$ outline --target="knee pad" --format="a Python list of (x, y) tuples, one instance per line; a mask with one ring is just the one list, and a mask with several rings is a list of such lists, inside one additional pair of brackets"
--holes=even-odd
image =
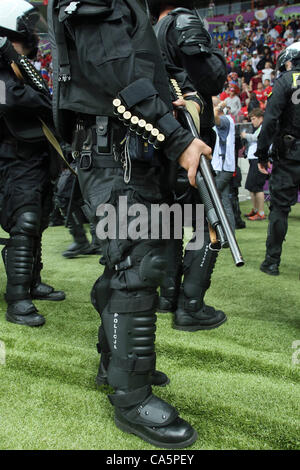
[(167, 261), (162, 247), (148, 247), (150, 246), (140, 245), (135, 247), (127, 258), (115, 266), (115, 269), (117, 273), (110, 286), (114, 289), (127, 289), (130, 291), (146, 289), (151, 288), (155, 290), (161, 284), (166, 272)]
[(142, 259), (140, 263), (139, 270), (139, 274), (143, 282), (146, 285), (150, 287), (152, 286), (157, 287), (161, 284), (164, 278), (166, 271), (167, 265), (167, 261), (163, 248), (154, 248), (147, 253)]
[(30, 237), (38, 237), (40, 230), (40, 219), (37, 213), (28, 211), (21, 214), (17, 217), (16, 221), (11, 230), (10, 234), (11, 236), (18, 235), (24, 235)]

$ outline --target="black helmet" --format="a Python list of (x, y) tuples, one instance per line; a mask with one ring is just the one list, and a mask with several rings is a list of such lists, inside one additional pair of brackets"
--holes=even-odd
[(160, 13), (160, 9), (163, 7), (170, 6), (174, 7), (174, 9), (180, 7), (189, 9), (198, 8), (203, 5), (203, 1), (195, 0), (147, 0), (151, 14), (155, 17), (158, 18)]
[(39, 32), (43, 33), (47, 32), (47, 26), (46, 21), (42, 19), (38, 9), (25, 0), (0, 0), (0, 36), (5, 36), (12, 41), (28, 42), (31, 35)]
[(277, 71), (284, 71), (285, 69), (285, 65), (288, 61), (295, 62), (296, 60), (300, 60), (300, 42), (295, 42), (289, 46), (283, 51), (279, 54), (277, 61), (276, 68)]

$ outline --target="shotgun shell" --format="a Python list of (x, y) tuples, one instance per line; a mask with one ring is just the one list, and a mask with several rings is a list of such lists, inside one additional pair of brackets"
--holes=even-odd
[(143, 139), (148, 140), (149, 136), (150, 136), (151, 132), (153, 129), (153, 125), (149, 123), (147, 124), (146, 124), (144, 133), (143, 134)]
[(125, 111), (125, 113), (123, 115), (123, 122), (125, 126), (129, 126), (131, 121), (132, 116), (131, 112), (127, 111)]
[(122, 105), (120, 105), (117, 109), (117, 114), (119, 119), (122, 120), (123, 120), (123, 116), (126, 111), (126, 108)]
[(154, 148), (157, 149), (161, 148), (161, 147), (163, 144), (165, 140), (165, 136), (164, 135), (160, 133), (157, 137), (157, 138), (153, 145)]
[(133, 116), (130, 121), (130, 130), (134, 132), (135, 132), (139, 121), (139, 118), (137, 116)]
[(117, 115), (118, 115), (118, 114), (117, 110), (120, 105), (121, 107), (121, 103), (122, 104), (120, 99), (117, 98), (113, 100), (114, 114)]
[(141, 119), (138, 122), (137, 128), (136, 131), (137, 135), (142, 135), (144, 132), (146, 124), (147, 124), (145, 120)]
[(153, 128), (150, 134), (148, 141), (150, 144), (154, 144), (155, 143), (158, 136), (160, 134), (158, 129), (154, 128)]

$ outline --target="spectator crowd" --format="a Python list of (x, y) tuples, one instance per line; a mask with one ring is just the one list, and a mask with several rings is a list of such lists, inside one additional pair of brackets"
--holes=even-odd
[[(241, 23), (235, 30), (233, 22), (226, 23), (215, 29), (214, 33), (218, 46), (224, 53), (226, 59), (228, 74), (226, 86), (220, 97), (223, 106), (231, 115), (237, 123), (250, 121), (249, 116), (252, 110), (258, 108), (265, 109), (268, 97), (272, 91), (276, 76), (275, 71), (277, 59), (280, 53), (291, 44), (300, 40), (300, 19), (290, 18), (286, 20), (279, 20), (268, 18), (261, 22), (255, 19), (250, 23)], [(231, 35), (225, 34), (232, 31)]]

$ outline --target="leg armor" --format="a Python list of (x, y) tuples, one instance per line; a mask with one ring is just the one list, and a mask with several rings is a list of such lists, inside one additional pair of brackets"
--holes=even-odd
[(9, 242), (2, 252), (7, 274), (7, 285), (5, 298), (8, 304), (6, 316), (7, 320), (14, 323), (32, 326), (38, 326), (44, 324), (45, 320), (37, 311), (31, 300), (30, 290), (32, 283), (34, 256), (34, 244), (39, 232), (39, 219), (37, 214), (33, 212), (25, 212), (18, 216), (15, 224), (11, 229)]
[(34, 241), (34, 251), (33, 249), (34, 259), (33, 272), (31, 288), (31, 295), (32, 299), (44, 300), (61, 301), (65, 299), (65, 293), (62, 291), (55, 291), (53, 287), (46, 284), (42, 282), (41, 277), (41, 272), (43, 268), (42, 257), (42, 241), (40, 237)]
[(175, 312), (177, 305), (180, 289), (181, 279), (183, 272), (183, 240), (177, 240), (169, 240), (166, 250), (167, 266), (166, 277), (165, 277), (161, 286), (160, 293), (159, 302), (157, 311), (165, 313), (171, 312)]
[(109, 385), (113, 387), (116, 392), (108, 397), (115, 408), (115, 424), (124, 431), (136, 434), (152, 444), (164, 447), (171, 448), (188, 445), (196, 440), (197, 434), (190, 425), (178, 417), (178, 412), (169, 404), (152, 394), (151, 386), (152, 382), (152, 374), (155, 369), (156, 355), (155, 356), (156, 305), (157, 301), (156, 286), (160, 281), (165, 267), (165, 262), (161, 255), (161, 250), (153, 249), (145, 251), (145, 244), (140, 243), (130, 254), (127, 258), (115, 266), (115, 270), (110, 284), (113, 292), (102, 313), (102, 322), (107, 342), (111, 355), (107, 371), (107, 378)]
[[(110, 286), (111, 279), (114, 273), (113, 271), (106, 266), (103, 274), (96, 282), (91, 293), (91, 300), (94, 307), (98, 312), (101, 315), (109, 300), (113, 292)], [(107, 371), (111, 356), (110, 347), (102, 324), (101, 324), (98, 331), (98, 340), (97, 349), (101, 356), (98, 373), (96, 379), (96, 383), (100, 386), (108, 383), (107, 375)], [(159, 371), (153, 370), (151, 380), (152, 385), (164, 386), (169, 383), (168, 377), (163, 373)]]
[(226, 321), (226, 315), (221, 311), (217, 311), (212, 307), (206, 306), (204, 302), (204, 297), (206, 292), (209, 288), (211, 283), (211, 277), (216, 261), (219, 252), (210, 248), (209, 234), (205, 231), (205, 236), (204, 245), (202, 249), (198, 251), (186, 250), (184, 261), (184, 280), (182, 289), (180, 293), (179, 304), (174, 316), (173, 328), (188, 331), (194, 331), (204, 329), (211, 329), (219, 326)]

